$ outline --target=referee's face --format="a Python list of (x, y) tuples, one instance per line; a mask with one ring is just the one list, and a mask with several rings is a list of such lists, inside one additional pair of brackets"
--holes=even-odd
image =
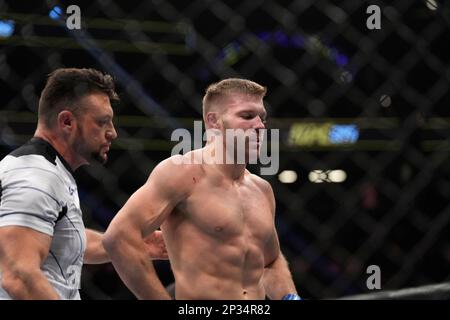
[(109, 98), (105, 93), (94, 93), (83, 98), (79, 101), (84, 105), (83, 111), (78, 122), (78, 130), (74, 148), (79, 156), (89, 164), (92, 160), (96, 160), (102, 163), (106, 162), (108, 158), (107, 152), (108, 153), (112, 142), (117, 136), (112, 120), (113, 120), (113, 112)]

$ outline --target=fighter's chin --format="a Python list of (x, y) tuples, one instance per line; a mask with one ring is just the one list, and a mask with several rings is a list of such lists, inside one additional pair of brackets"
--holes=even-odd
[(247, 150), (245, 154), (246, 163), (248, 163), (256, 161), (260, 158), (260, 151), (258, 147), (258, 149), (254, 148), (254, 149)]

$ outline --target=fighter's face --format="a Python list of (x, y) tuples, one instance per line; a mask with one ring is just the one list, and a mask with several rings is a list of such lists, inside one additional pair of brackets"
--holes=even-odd
[(78, 116), (77, 127), (77, 135), (75, 142), (74, 149), (81, 158), (89, 164), (94, 159), (102, 163), (106, 162), (108, 158), (107, 154), (110, 148), (112, 142), (117, 136), (113, 123), (113, 112), (109, 98), (105, 93), (93, 93), (79, 100), (84, 106), (82, 114)]
[[(262, 142), (261, 133), (261, 129), (265, 129), (266, 118), (267, 114), (263, 103), (262, 98), (252, 96), (243, 94), (238, 94), (229, 99), (226, 100), (223, 113), (220, 118), (221, 119), (222, 127), (221, 131), (226, 135), (226, 129), (235, 131), (234, 149), (235, 155), (238, 152), (245, 152), (245, 158), (248, 159), (249, 153), (253, 148), (258, 155), (260, 150), (260, 146)], [(240, 148), (239, 139), (245, 139), (245, 149), (240, 151), (243, 147)]]

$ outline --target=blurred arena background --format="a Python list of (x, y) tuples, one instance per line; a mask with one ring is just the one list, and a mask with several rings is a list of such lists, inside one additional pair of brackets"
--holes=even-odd
[[(368, 265), (378, 265), (381, 271), (381, 290), (391, 290), (450, 281), (450, 164), (449, 160), (450, 106), (450, 27), (450, 2), (434, 0), (368, 1), (258, 0), (220, 1), (216, 0), (168, 1), (34, 1), (0, 0), (0, 152), (1, 158), (29, 139), (34, 133), (39, 95), (49, 72), (60, 67), (94, 67), (112, 74), (118, 84), (121, 102), (115, 109), (118, 134), (106, 166), (94, 164), (77, 171), (80, 198), (87, 226), (104, 231), (114, 215), (132, 193), (143, 184), (154, 166), (169, 155), (176, 142), (170, 141), (171, 132), (180, 126), (192, 130), (194, 120), (201, 120), (201, 98), (208, 84), (226, 77), (248, 77), (268, 87), (269, 128), (280, 128), (281, 144), (279, 174), (265, 177), (273, 185), (277, 202), (277, 225), (282, 249), (288, 260), (300, 294), (307, 299), (325, 299), (372, 292), (366, 286)], [(134, 299), (109, 264), (84, 267), (81, 288), (83, 299)], [(72, 3), (81, 8), (81, 30), (69, 30), (65, 24), (65, 10)], [(381, 9), (381, 29), (369, 30), (366, 25), (368, 5), (378, 5)], [(168, 262), (155, 262), (164, 284), (169, 285), (173, 280)]]

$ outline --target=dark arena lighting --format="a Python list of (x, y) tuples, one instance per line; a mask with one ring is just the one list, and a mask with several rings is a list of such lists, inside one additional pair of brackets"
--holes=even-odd
[[(125, 300), (171, 298), (179, 300), (262, 300), (261, 305), (222, 308), (178, 303), (175, 312), (212, 318), (216, 314), (277, 315), (275, 300), (303, 300), (282, 303), (289, 306), (319, 300), (381, 300), (450, 300), (450, 129), (450, 2), (441, 0), (359, 1), (268, 0), (154, 1), (32, 1), (0, 0), (0, 299), (38, 299)], [(37, 259), (33, 271), (22, 263), (31, 255)], [(31, 283), (20, 278), (28, 272), (34, 275)], [(11, 285), (14, 278), (26, 287)], [(145, 278), (143, 269), (155, 278)]]

